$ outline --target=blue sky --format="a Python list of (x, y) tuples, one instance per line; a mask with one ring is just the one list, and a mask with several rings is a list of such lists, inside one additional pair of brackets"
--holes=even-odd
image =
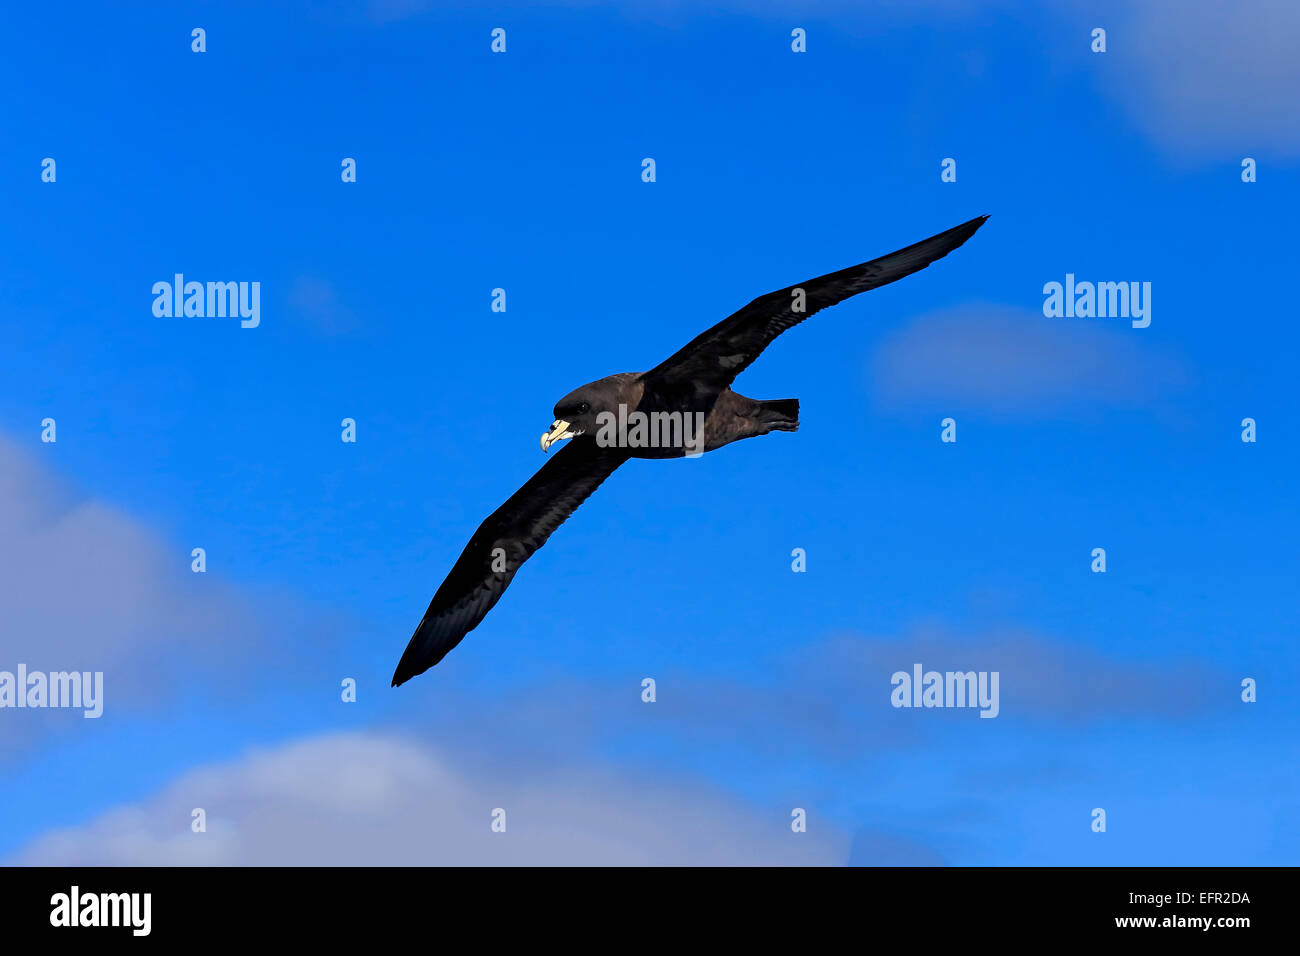
[[(702, 16), (683, 5), (181, 4), (15, 10), (0, 43), (7, 106), (0, 160), (0, 316), (1, 668), (104, 670), (106, 714), (0, 710), (0, 859), (24, 862), (751, 862), (1010, 864), (1294, 864), (1300, 857), (1296, 613), (1294, 226), (1300, 143), (1293, 50), (1300, 17), (1283, 3), (1246, 2), (1231, 17), (1207, 3), (1054, 7), (1009, 2), (782, 5), (733, 0)], [(439, 667), (395, 691), (387, 682), (416, 621), (475, 526), (543, 462), (536, 441), (560, 395), (603, 374), (649, 368), (754, 296), (888, 252), (983, 213), (993, 218), (967, 245), (922, 273), (824, 312), (780, 339), (735, 385), (753, 398), (799, 397), (803, 426), (685, 462), (630, 462), (529, 562), (491, 615)], [(913, 666), (1001, 673), (1001, 712), (892, 709), (890, 675)], [(199, 281), (260, 281), (262, 322), (153, 316), (151, 286), (180, 272)], [(1042, 287), (1065, 278), (1152, 283), (1152, 323), (1044, 317)], [(507, 835), (487, 832), (494, 807), (511, 815)], [(189, 572), (191, 548), (206, 548), (208, 573)], [(808, 810), (808, 833), (790, 832), (791, 808)], [(191, 808), (205, 807), (210, 831), (191, 833)], [(489, 52), (492, 28), (507, 29), (507, 53)], [(339, 441), (342, 418), (357, 420), (357, 443)], [(340, 181), (342, 158), (357, 159), (357, 183)], [(1240, 701), (1242, 678), (1258, 681), (1258, 702)], [(1107, 549), (1107, 573), (1090, 572), (1094, 547)], [(790, 51), (792, 28), (807, 30), (807, 53)], [(190, 51), (191, 28), (206, 29), (207, 52)], [(1258, 442), (1240, 441), (1244, 417), (1258, 421)], [(1242, 158), (1257, 160), (1258, 182), (1242, 183)], [(344, 677), (358, 681), (357, 702), (339, 700)], [(957, 420), (957, 443), (939, 441), (945, 417)], [(642, 678), (657, 680), (658, 701), (641, 702)], [(43, 418), (57, 420), (57, 443), (41, 442)], [(940, 182), (944, 158), (957, 159), (957, 182)]]

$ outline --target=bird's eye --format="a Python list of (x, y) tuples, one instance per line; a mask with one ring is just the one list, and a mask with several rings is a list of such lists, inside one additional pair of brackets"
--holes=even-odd
[(590, 405), (585, 402), (579, 404), (577, 410), (579, 414), (585, 414), (590, 411)]

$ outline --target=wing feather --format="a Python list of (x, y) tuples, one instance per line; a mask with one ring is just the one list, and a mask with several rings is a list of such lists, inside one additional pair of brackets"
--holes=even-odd
[[(982, 216), (885, 256), (763, 295), (700, 335), (643, 376), (652, 388), (688, 387), (715, 391), (727, 387), (780, 334), (815, 313), (857, 294), (891, 283), (922, 269), (964, 243), (989, 217)], [(802, 311), (796, 311), (796, 291), (803, 290)]]
[(506, 590), (518, 569), (612, 472), (629, 457), (622, 449), (599, 447), (593, 438), (579, 436), (549, 458), (539, 471), (480, 525), (436, 593), (403, 654), (392, 678), (394, 687), (438, 664), (483, 618)]

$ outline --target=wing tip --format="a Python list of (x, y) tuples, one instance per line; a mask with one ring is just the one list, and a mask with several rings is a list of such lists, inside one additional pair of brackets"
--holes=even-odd
[(398, 668), (394, 672), (390, 686), (395, 688), (406, 682), (416, 675), (416, 672), (399, 664)]
[(458, 631), (444, 620), (437, 617), (431, 618), (427, 612), (407, 645), (394, 672), (391, 686), (396, 687), (428, 671), (438, 664), (457, 646), (472, 627)]
[(977, 232), (990, 217), (986, 214), (971, 219), (940, 234), (935, 239), (946, 239), (953, 244), (951, 248), (955, 249), (961, 245)]
[(412, 638), (400, 659), (392, 678), (391, 687), (397, 687), (429, 669), (436, 661), (422, 665), (416, 661), (420, 655), (417, 648), (417, 639), (419, 635), (419, 629)]

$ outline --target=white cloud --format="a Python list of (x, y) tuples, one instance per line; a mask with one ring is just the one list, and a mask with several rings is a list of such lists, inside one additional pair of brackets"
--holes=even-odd
[[(25, 865), (611, 865), (840, 864), (847, 858), (848, 840), (814, 820), (807, 833), (792, 833), (788, 808), (763, 814), (713, 791), (569, 767), (524, 773), (455, 766), (435, 749), (405, 738), (380, 733), (343, 733), (310, 738), (190, 772), (145, 802), (112, 810), (84, 826), (55, 831), (34, 841), (9, 862)], [(207, 812), (207, 833), (191, 832), (191, 811), (198, 806)], [(506, 810), (506, 833), (490, 830), (493, 809)]]
[(1173, 156), (1181, 159), (1234, 158), (1272, 153), (1289, 158), (1300, 157), (1300, 62), (1300, 4), (1276, 0), (1236, 0), (1230, 4), (1211, 0), (1150, 0), (1111, 8), (1113, 13), (1089, 8), (1089, 25), (1108, 27), (1108, 54), (1095, 56), (1095, 67), (1103, 76), (1108, 67), (1114, 72), (1102, 85), (1131, 115), (1133, 122)]
[[(29, 451), (0, 436), (0, 605), (5, 619), (0, 636), (0, 669), (11, 671), (21, 662), (31, 671), (103, 671), (105, 713), (156, 707), (174, 699), (180, 681), (202, 673), (205, 688), (232, 678), (256, 653), (259, 667), (271, 666), (286, 650), (286, 637), (299, 632), (284, 626), (303, 612), (283, 597), (232, 586), (215, 573), (193, 574), (189, 546), (165, 541), (133, 517), (99, 499), (77, 495)], [(50, 731), (98, 732), (102, 721), (84, 720), (80, 710), (17, 709), (0, 712), (0, 757), (31, 746)], [(330, 634), (329, 628), (318, 624), (312, 634)]]
[[(1292, 160), (1300, 154), (1300, 59), (1294, 52), (1300, 44), (1300, 4), (1283, 0), (1145, 0), (1141, 3), (1079, 1), (1034, 14), (1046, 50), (1093, 72), (1101, 90), (1128, 113), (1133, 124), (1177, 161), (1200, 161), (1271, 153)], [(848, 0), (725, 0), (705, 6), (681, 0), (549, 0), (545, 6), (582, 10), (614, 9), (633, 22), (679, 28), (701, 17), (746, 16), (788, 25), (796, 19), (819, 23), (850, 36), (884, 36), (900, 28), (923, 24), (936, 32), (962, 32), (973, 43), (991, 47), (1000, 41), (998, 17), (1023, 15), (1024, 7), (1013, 0), (883, 0), (867, 5)], [(385, 23), (446, 9), (430, 0), (366, 0), (369, 19)], [(1090, 32), (1096, 26), (1108, 30), (1108, 53), (1092, 54)], [(504, 1), (496, 7), (502, 14), (524, 5)]]
[(968, 305), (924, 315), (884, 340), (874, 358), (872, 376), (877, 398), (887, 407), (923, 403), (959, 403), (985, 411), (1047, 417), (1068, 406), (1084, 404), (1125, 407), (1146, 404), (1183, 386), (1188, 374), (1179, 362), (1141, 345), (1131, 332), (1104, 324), (1123, 320), (1049, 318), (1026, 310), (990, 305)]
[(74, 497), (51, 473), (13, 443), (0, 438), (0, 535), (7, 545), (0, 555), (0, 603), (6, 614), (5, 656), (37, 666), (78, 669), (108, 669), (125, 657), (212, 625), (225, 618), (225, 602), (209, 598), (180, 572), (189, 572), (190, 555), (178, 547), (171, 552), (139, 523), (99, 499)]

